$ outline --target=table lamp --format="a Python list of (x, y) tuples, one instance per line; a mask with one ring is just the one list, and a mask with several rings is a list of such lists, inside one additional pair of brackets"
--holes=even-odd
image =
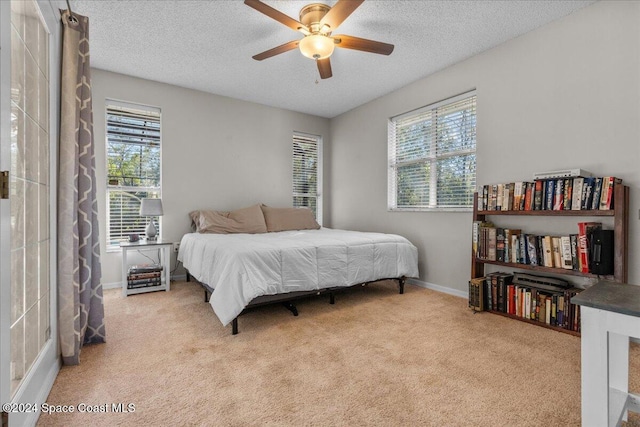
[(163, 215), (163, 210), (162, 203), (161, 199), (155, 198), (144, 198), (141, 200), (140, 211), (140, 216), (146, 216), (151, 217), (145, 231), (148, 240), (153, 241), (157, 240), (157, 229), (154, 223), (153, 217)]

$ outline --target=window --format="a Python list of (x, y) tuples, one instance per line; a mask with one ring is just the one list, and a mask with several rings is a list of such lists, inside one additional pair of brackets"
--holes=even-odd
[(391, 118), (388, 124), (389, 172), (388, 183), (388, 205), (390, 210), (433, 210), (437, 209), (452, 210), (472, 208), (473, 197), (476, 181), (476, 99), (475, 92), (471, 92)]
[(309, 207), (313, 212), (318, 223), (322, 224), (321, 218), (322, 214), (321, 183), (321, 177), (322, 163), (321, 153), (322, 141), (321, 137), (307, 134), (295, 133), (293, 137), (293, 207)]
[(161, 197), (161, 139), (160, 110), (156, 108), (108, 101), (106, 109), (108, 225), (107, 246), (112, 248), (118, 245), (120, 241), (127, 239), (129, 234), (143, 235), (149, 218), (139, 216), (141, 199), (149, 197)]

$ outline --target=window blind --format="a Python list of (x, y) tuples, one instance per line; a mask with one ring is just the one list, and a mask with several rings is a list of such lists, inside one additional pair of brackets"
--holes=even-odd
[(389, 170), (388, 199), (389, 209), (408, 209), (417, 210), (471, 208), (476, 178), (476, 97), (474, 93), (468, 93), (391, 118), (388, 125)]
[(161, 133), (160, 110), (152, 107), (136, 106), (126, 106), (115, 104), (108, 104), (106, 110), (107, 164), (108, 229), (108, 246), (114, 246), (132, 234), (142, 235), (150, 218), (139, 216), (141, 198), (160, 197), (161, 193), (160, 165), (161, 159)]
[(317, 136), (301, 134), (293, 134), (293, 174), (292, 178), (293, 184), (293, 207), (309, 207), (313, 212), (319, 223), (319, 216), (319, 198), (320, 194), (319, 183), (319, 167), (320, 159), (319, 152), (320, 138)]

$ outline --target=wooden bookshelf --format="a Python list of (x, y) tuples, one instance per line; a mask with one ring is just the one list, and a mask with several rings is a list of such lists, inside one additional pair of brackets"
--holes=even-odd
[[(478, 195), (474, 193), (473, 210), (473, 221), (487, 221), (487, 217), (492, 216), (500, 217), (505, 216), (584, 217), (613, 217), (614, 241), (614, 274), (610, 276), (600, 276), (589, 273), (559, 268), (482, 259), (476, 258), (472, 247), (471, 266), (471, 279), (485, 276), (485, 265), (495, 265), (507, 267), (513, 269), (534, 271), (538, 273), (544, 273), (591, 278), (605, 278), (616, 282), (627, 283), (628, 267), (628, 225), (629, 187), (621, 184), (614, 184), (614, 208), (610, 210), (522, 210), (515, 211), (493, 210), (486, 211), (478, 209)], [(563, 332), (579, 336), (578, 332), (550, 325), (499, 311), (487, 310), (492, 313)]]

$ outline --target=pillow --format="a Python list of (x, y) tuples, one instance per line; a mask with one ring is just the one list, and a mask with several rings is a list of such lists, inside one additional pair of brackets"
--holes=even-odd
[(316, 221), (312, 211), (308, 208), (274, 208), (262, 205), (261, 207), (266, 224), (267, 231), (271, 232), (292, 230), (319, 229), (320, 225)]
[(229, 212), (209, 211), (199, 211), (198, 220), (196, 221), (198, 233), (215, 233), (219, 234), (238, 233), (247, 233), (251, 234), (258, 233), (266, 233), (267, 229), (260, 205), (256, 205)]
[(199, 226), (200, 210), (196, 210), (189, 213), (189, 216), (191, 220), (191, 227), (192, 231), (198, 231)]

